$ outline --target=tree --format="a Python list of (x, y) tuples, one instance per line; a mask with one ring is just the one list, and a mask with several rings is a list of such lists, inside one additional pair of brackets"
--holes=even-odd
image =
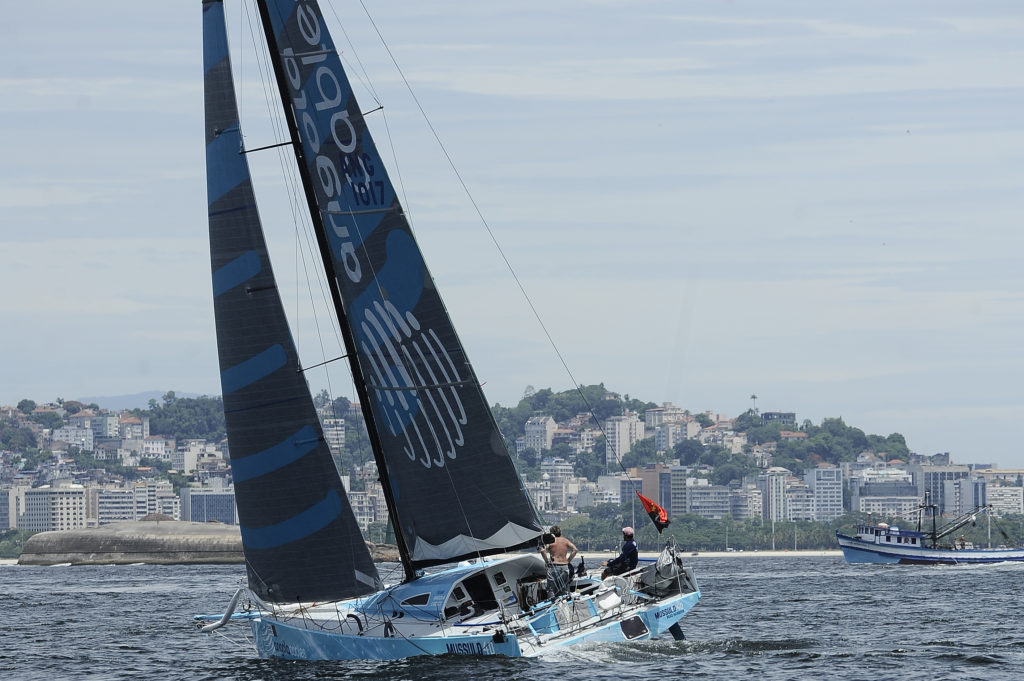
[(64, 423), (60, 416), (56, 412), (50, 411), (46, 411), (42, 412), (34, 412), (28, 416), (29, 420), (38, 423), (44, 427), (52, 430), (63, 427)]
[(37, 406), (35, 402), (29, 399), (23, 399), (17, 404), (17, 409), (26, 415), (30, 414), (34, 411)]
[(633, 467), (642, 467), (648, 464), (666, 460), (664, 456), (659, 456), (656, 450), (653, 436), (638, 441), (633, 444), (629, 452), (623, 456), (621, 462), (622, 468), (627, 469)]
[(220, 397), (177, 398), (173, 392), (169, 392), (163, 396), (163, 405), (157, 405), (154, 399), (149, 401), (149, 410), (133, 410), (137, 416), (149, 416), (151, 432), (170, 436), (176, 439), (204, 439), (208, 441), (218, 441), (226, 437), (223, 402)]
[(21, 553), (25, 543), (35, 532), (26, 530), (12, 529), (10, 530), (0, 530), (0, 558), (10, 559), (19, 557)]
[(331, 403), (332, 413), (337, 417), (341, 417), (349, 413), (351, 409), (351, 403), (349, 399), (343, 396), (340, 396)]
[(678, 459), (682, 465), (695, 465), (700, 459), (704, 452), (704, 447), (698, 440), (690, 439), (685, 439), (675, 444), (673, 451), (673, 456)]
[(605, 440), (602, 435), (597, 440), (592, 451), (586, 451), (577, 453), (573, 467), (574, 474), (579, 477), (583, 477), (595, 482), (598, 477), (604, 473), (606, 468), (604, 458), (605, 444)]
[(749, 431), (759, 428), (762, 424), (761, 419), (755, 410), (751, 409), (745, 412), (736, 418), (734, 427), (737, 432), (744, 432), (749, 433)]
[(13, 421), (5, 418), (0, 418), (0, 449), (4, 449), (19, 452), (37, 447), (36, 435), (31, 429), (18, 427)]

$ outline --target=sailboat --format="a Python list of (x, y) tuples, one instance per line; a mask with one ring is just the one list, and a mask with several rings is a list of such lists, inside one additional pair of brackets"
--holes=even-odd
[(670, 542), (658, 557), (629, 572), (603, 580), (577, 572), (568, 586), (553, 588), (539, 548), (544, 526), (517, 472), (424, 260), (353, 93), (317, 3), (312, 0), (260, 0), (257, 4), (300, 177), (400, 555), (403, 578), (385, 585), (364, 541), (320, 425), (279, 294), (257, 208), (239, 122), (221, 0), (203, 0), (208, 203), (214, 306), (225, 417), (247, 577), (222, 614), (195, 616), (203, 632), (243, 622), (260, 657), (312, 660), (389, 659), (438, 654), (536, 656), (568, 645), (650, 639), (666, 633), (683, 638), (679, 621), (701, 598), (694, 576)]

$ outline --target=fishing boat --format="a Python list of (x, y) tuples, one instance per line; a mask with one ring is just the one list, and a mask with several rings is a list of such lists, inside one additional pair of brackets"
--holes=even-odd
[[(958, 539), (954, 534), (968, 525), (974, 525), (980, 516), (985, 515), (991, 523), (991, 505), (979, 506), (938, 527), (938, 506), (930, 502), (930, 495), (926, 493), (924, 502), (918, 509), (917, 525), (915, 531), (884, 523), (858, 525), (856, 537), (852, 537), (836, 531), (837, 540), (847, 563), (920, 564), (924, 565), (990, 563), (1010, 561), (1024, 561), (1024, 548), (977, 548), (962, 535)], [(931, 530), (922, 529), (922, 519), (926, 511), (931, 516)]]
[(302, 660), (391, 659), (440, 654), (534, 656), (570, 645), (684, 636), (679, 621), (701, 598), (693, 572), (669, 541), (658, 558), (623, 574), (599, 580), (576, 566), (571, 580), (552, 580), (538, 549), (544, 526), (520, 478), (425, 262), (351, 88), (317, 2), (309, 0), (261, 0), (257, 3), (288, 134), (319, 249), (333, 310), (369, 436), (399, 554), (403, 578), (384, 584), (369, 552), (327, 444), (291, 333), (273, 272), (251, 182), (247, 154), (241, 134), (221, 0), (203, 0), (209, 228), (217, 341), (231, 467), (246, 567), (246, 584), (235, 592), (222, 615), (196, 615), (197, 626), (206, 633), (243, 622), (259, 656)]

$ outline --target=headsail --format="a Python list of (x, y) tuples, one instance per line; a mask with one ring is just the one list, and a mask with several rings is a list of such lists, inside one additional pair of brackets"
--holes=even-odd
[(207, 165), (211, 259), (221, 379), (236, 499), (250, 588), (263, 599), (272, 602), (335, 600), (370, 593), (380, 588), (380, 580), (357, 525), (317, 417), (306, 381), (299, 371), (299, 363), (270, 264), (242, 145), (221, 0), (207, 0), (203, 3)]
[(481, 389), (432, 280), (357, 103), (315, 0), (269, 0), (260, 3), (271, 56), (294, 131), (302, 141), (297, 150), (314, 219), (322, 221), (321, 245), (329, 277), (333, 277), (335, 302), (388, 500), (406, 570), (504, 551), (533, 541), (541, 532), (541, 524), (516, 472)]

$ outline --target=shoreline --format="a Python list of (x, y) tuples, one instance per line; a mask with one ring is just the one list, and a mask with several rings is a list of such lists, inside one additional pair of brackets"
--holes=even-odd
[[(842, 558), (843, 554), (841, 549), (788, 550), (784, 549), (770, 550), (707, 551), (695, 551), (679, 550), (678, 555), (684, 559), (697, 558), (753, 558), (778, 557), (795, 558), (818, 557), (833, 557)], [(577, 556), (583, 555), (585, 559), (595, 559), (604, 560), (615, 557), (618, 553), (606, 552), (580, 552)], [(640, 559), (653, 560), (659, 556), (660, 552), (639, 551)]]
[[(696, 558), (800, 558), (817, 557), (842, 558), (843, 554), (840, 549), (819, 549), (815, 550), (788, 550), (716, 551), (680, 551), (679, 555), (686, 561)], [(585, 560), (595, 560), (602, 561), (615, 557), (616, 553), (608, 552), (580, 552)], [(661, 552), (650, 552), (642, 551), (638, 554), (642, 560), (655, 560)], [(19, 565), (19, 559), (12, 558), (0, 558), (0, 566)], [(96, 564), (108, 561), (88, 561), (77, 564)], [(37, 565), (53, 565), (52, 561), (47, 563), (37, 563)], [(127, 562), (125, 561), (109, 561), (110, 562)], [(241, 562), (233, 560), (225, 562)]]
[(739, 557), (746, 558), (769, 557), (792, 557), (796, 558), (807, 557), (843, 557), (841, 549), (817, 549), (815, 550), (777, 550), (727, 551), (703, 551), (683, 552), (682, 556), (699, 557), (726, 558)]

